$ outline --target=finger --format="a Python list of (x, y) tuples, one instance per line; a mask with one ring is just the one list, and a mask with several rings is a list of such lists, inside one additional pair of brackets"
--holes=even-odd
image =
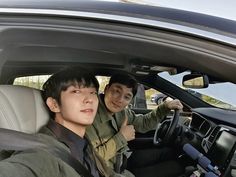
[(129, 128), (131, 132), (135, 132), (135, 129), (133, 125), (127, 125)]
[(135, 134), (135, 129), (133, 125), (132, 124), (132, 129)]
[(179, 106), (179, 109), (183, 109), (183, 105), (181, 103)]
[(128, 117), (126, 115), (125, 118), (122, 124), (122, 126), (127, 126), (128, 122)]
[(178, 100), (177, 99), (176, 106), (177, 109), (182, 109), (183, 107), (182, 103)]

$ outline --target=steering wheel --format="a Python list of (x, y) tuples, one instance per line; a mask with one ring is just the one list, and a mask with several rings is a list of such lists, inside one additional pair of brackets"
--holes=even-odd
[(163, 122), (157, 124), (157, 125), (154, 136), (153, 141), (154, 144), (157, 145), (161, 145), (159, 144), (168, 142), (174, 131), (177, 126), (179, 119), (180, 110), (174, 110), (174, 114), (172, 119), (168, 119), (163, 121)]

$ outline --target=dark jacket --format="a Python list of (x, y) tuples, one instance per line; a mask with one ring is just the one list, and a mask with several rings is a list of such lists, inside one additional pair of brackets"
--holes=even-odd
[[(8, 154), (10, 157), (7, 158), (5, 150), (0, 153), (5, 156), (5, 159), (0, 161), (0, 177), (50, 177), (81, 177), (73, 168), (60, 158), (54, 155), (50, 151), (54, 151), (61, 150), (65, 153), (71, 154), (72, 152), (68, 144), (64, 142), (59, 138), (47, 127), (43, 127), (40, 131), (41, 132), (31, 136), (36, 137), (42, 144), (46, 144), (48, 146), (40, 146), (36, 148), (33, 148), (22, 151), (17, 151), (9, 153)], [(85, 150), (94, 163), (96, 162), (96, 164), (100, 172), (105, 176), (116, 176), (115, 174), (109, 173), (109, 169), (106, 169), (106, 166), (102, 162), (90, 148), (90, 146), (87, 146), (86, 150)]]

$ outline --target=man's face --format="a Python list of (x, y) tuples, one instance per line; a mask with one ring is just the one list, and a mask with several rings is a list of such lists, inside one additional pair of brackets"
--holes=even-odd
[(61, 94), (61, 98), (60, 113), (62, 117), (67, 123), (72, 124), (79, 124), (83, 126), (86, 126), (92, 124), (94, 120), (97, 110), (98, 105), (98, 101), (97, 92), (95, 88), (91, 87), (88, 88), (79, 86), (75, 87), (76, 86), (69, 86), (66, 91), (62, 91)]
[(122, 84), (116, 83), (114, 83), (110, 86), (107, 85), (106, 89), (105, 87), (105, 95), (104, 99), (106, 107), (107, 108), (109, 112), (114, 113), (120, 112), (122, 110), (130, 103), (133, 97), (132, 88), (128, 88), (128, 87)]

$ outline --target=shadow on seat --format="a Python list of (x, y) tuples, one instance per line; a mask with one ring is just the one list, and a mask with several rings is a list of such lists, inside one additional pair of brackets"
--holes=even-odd
[(4, 128), (18, 131), (28, 133), (35, 133), (44, 125), (48, 122), (49, 118), (49, 114), (47, 110), (46, 106), (41, 96), (41, 91), (39, 90), (23, 86), (7, 85), (0, 85), (0, 128)]

